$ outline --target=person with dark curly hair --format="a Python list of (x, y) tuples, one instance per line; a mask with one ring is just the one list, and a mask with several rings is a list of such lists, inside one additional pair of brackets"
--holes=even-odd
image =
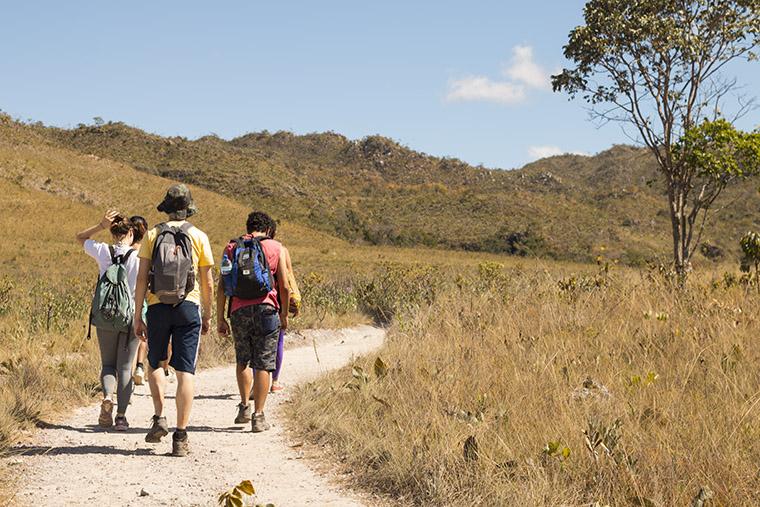
[[(133, 389), (132, 366), (137, 352), (138, 340), (129, 329), (122, 331), (96, 327), (102, 365), (100, 378), (103, 394), (98, 422), (101, 427), (106, 428), (114, 426), (117, 431), (126, 431), (129, 426), (126, 417), (126, 413)], [(126, 270), (130, 296), (133, 300), (139, 266), (138, 257), (132, 248), (134, 237), (134, 229), (131, 221), (114, 210), (108, 210), (99, 223), (76, 234), (76, 238), (83, 247), (85, 252), (97, 262), (101, 278), (114, 263), (121, 263)], [(91, 239), (97, 232), (108, 230), (111, 236), (109, 244)], [(114, 395), (116, 395), (118, 404), (115, 418), (113, 417)]]
[[(271, 375), (276, 369), (277, 346), (281, 330), (286, 330), (288, 325), (289, 291), (287, 284), (287, 268), (282, 256), (282, 245), (268, 236), (272, 221), (266, 213), (254, 210), (248, 217), (246, 224), (247, 233), (229, 242), (222, 255), (222, 270), (217, 293), (217, 314), (218, 332), (224, 336), (232, 332), (237, 365), (236, 374), (241, 400), (235, 420), (236, 425), (251, 422), (251, 432), (262, 432), (271, 428), (264, 415), (264, 408), (271, 385)], [(254, 410), (252, 414), (249, 400), (253, 391)], [(226, 295), (230, 293), (229, 302), (229, 316), (226, 312), (228, 301)]]

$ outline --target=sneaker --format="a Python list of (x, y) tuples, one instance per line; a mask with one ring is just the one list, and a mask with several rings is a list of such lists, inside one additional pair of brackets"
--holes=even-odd
[(115, 424), (115, 430), (118, 431), (125, 431), (129, 428), (129, 424), (125, 416), (123, 415), (117, 415), (114, 420)]
[(243, 405), (242, 403), (238, 405), (238, 412), (237, 416), (234, 420), (235, 424), (242, 424), (247, 423), (251, 421), (251, 409), (250, 405)]
[(133, 376), (133, 380), (135, 385), (144, 385), (145, 373), (144, 369), (142, 366), (138, 366), (135, 371), (134, 375)]
[(163, 437), (168, 434), (168, 425), (165, 417), (154, 416), (152, 418), (152, 425), (145, 438), (145, 441), (149, 443), (159, 443)]
[(277, 384), (273, 383), (272, 384), (270, 389), (270, 393), (276, 393), (280, 392), (284, 390), (284, 387), (278, 383)]
[(252, 420), (252, 432), (256, 433), (257, 432), (262, 432), (268, 430), (271, 426), (266, 420), (264, 413), (258, 413), (253, 415)]
[(99, 417), (98, 422), (99, 426), (103, 428), (110, 428), (113, 424), (113, 419), (112, 415), (113, 407), (113, 402), (109, 399), (104, 399), (101, 404), (101, 408)]
[(172, 455), (178, 457), (186, 457), (189, 453), (189, 444), (187, 434), (185, 433), (183, 438), (179, 437), (177, 432), (174, 432), (172, 440)]

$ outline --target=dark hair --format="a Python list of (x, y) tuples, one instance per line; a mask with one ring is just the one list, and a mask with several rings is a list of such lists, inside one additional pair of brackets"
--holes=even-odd
[(124, 236), (129, 233), (132, 228), (132, 223), (129, 219), (124, 217), (118, 214), (112, 221), (111, 225), (109, 230), (113, 236), (118, 237)]
[(246, 228), (249, 235), (255, 232), (267, 232), (271, 227), (272, 220), (270, 216), (261, 211), (253, 211), (248, 216), (246, 223)]
[(274, 239), (276, 235), (277, 225), (277, 221), (270, 217), (270, 223), (268, 229), (268, 236), (272, 239)]
[(148, 228), (148, 224), (145, 218), (141, 216), (133, 216), (129, 219), (132, 224), (133, 236), (133, 244), (141, 241), (146, 233)]

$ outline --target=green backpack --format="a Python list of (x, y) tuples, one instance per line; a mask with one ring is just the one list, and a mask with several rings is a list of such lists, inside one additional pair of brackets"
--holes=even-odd
[(135, 309), (134, 302), (128, 283), (128, 275), (126, 263), (130, 256), (135, 251), (131, 249), (123, 255), (116, 255), (114, 247), (109, 245), (112, 263), (98, 280), (92, 303), (90, 315), (90, 326), (94, 326), (99, 329), (113, 330), (119, 332), (128, 331), (132, 323)]

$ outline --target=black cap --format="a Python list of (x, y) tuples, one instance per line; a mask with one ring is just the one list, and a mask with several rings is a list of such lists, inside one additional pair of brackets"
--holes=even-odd
[(185, 184), (177, 184), (172, 186), (168, 189), (162, 202), (158, 205), (157, 210), (168, 214), (173, 214), (182, 219), (185, 219), (197, 213), (197, 208), (194, 203), (190, 190)]

